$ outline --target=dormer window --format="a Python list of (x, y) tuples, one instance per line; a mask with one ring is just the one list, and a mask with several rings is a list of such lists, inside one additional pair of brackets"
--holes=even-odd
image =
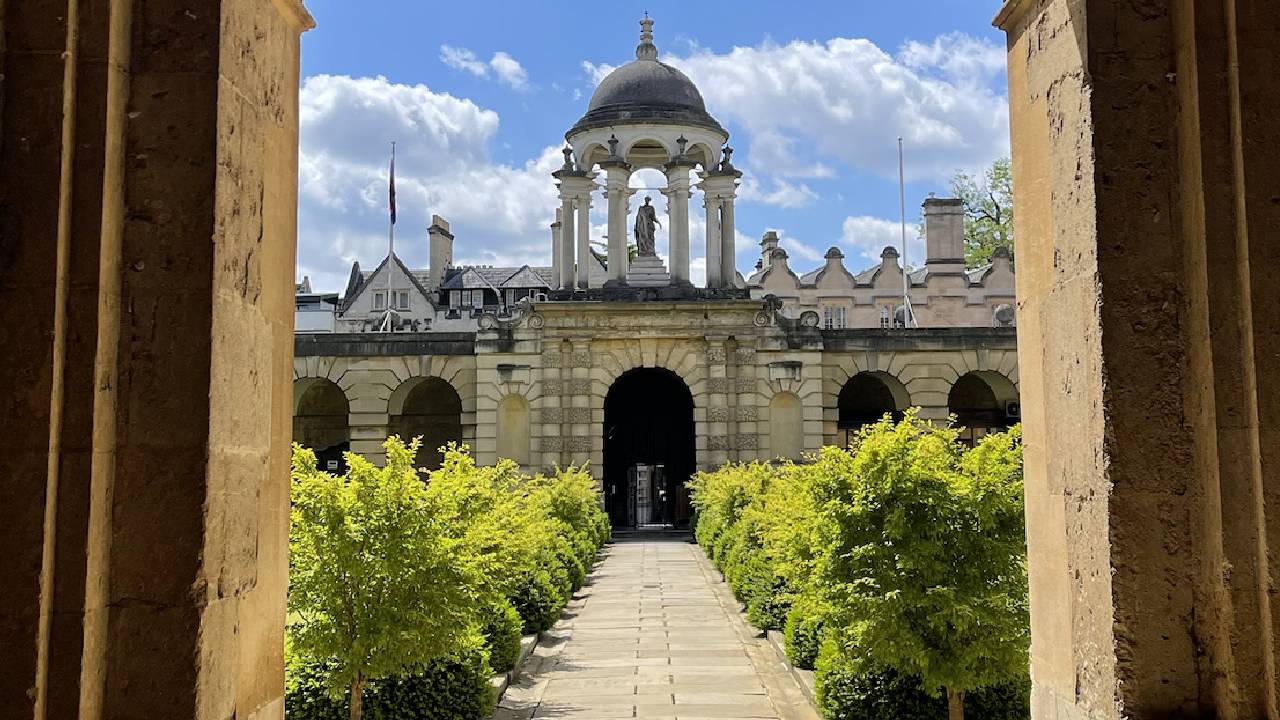
[(374, 310), (386, 310), (386, 291), (375, 291), (373, 298), (373, 306)]

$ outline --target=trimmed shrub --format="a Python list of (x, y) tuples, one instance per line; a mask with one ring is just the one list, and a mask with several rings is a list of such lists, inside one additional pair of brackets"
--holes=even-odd
[(982, 720), (1027, 720), (1030, 716), (1030, 701), (1031, 683), (1028, 677), (1016, 682), (1008, 683), (982, 688), (968, 692), (965, 696), (965, 705), (966, 717), (975, 718)]
[(918, 678), (901, 676), (891, 670), (875, 672), (860, 671), (850, 664), (822, 667), (816, 677), (818, 704), (823, 716), (829, 720), (934, 720), (947, 717), (948, 708), (945, 698), (930, 696), (922, 690)]
[[(537, 632), (553, 626), (572, 592), (582, 585), (602, 543), (609, 538), (609, 526), (593, 479), (584, 471), (570, 467), (551, 476), (527, 476), (511, 460), (480, 468), (463, 447), (449, 446), (442, 465), (424, 487), (416, 471), (403, 461), (395, 465), (398, 494), (393, 496), (422, 517), (426, 530), (412, 534), (417, 543), (367, 541), (361, 550), (374, 560), (398, 562), (421, 574), (433, 573), (448, 580), (446, 589), (460, 598), (457, 603), (435, 602), (426, 611), (413, 607), (409, 620), (437, 622), (442, 630), (426, 638), (402, 620), (391, 624), (394, 637), (413, 649), (431, 648), (416, 655), (407, 652), (362, 673), (364, 717), (374, 720), (463, 720), (485, 717), (493, 703), (489, 681), (493, 666), (504, 672), (517, 662), (522, 632)], [(351, 684), (336, 660), (318, 643), (297, 642), (315, 621), (302, 612), (291, 616), (286, 706), (291, 720), (346, 720)], [(295, 454), (294, 489), (327, 488), (359, 517), (368, 501), (355, 477), (333, 477), (316, 469), (313, 455), (300, 449)], [(302, 530), (295, 500), (294, 534), (315, 538), (314, 546), (324, 549), (329, 536), (338, 534), (323, 522), (310, 518)], [(329, 568), (324, 562), (306, 562), (321, 554), (295, 552), (291, 557), (291, 577), (305, 578)], [(415, 444), (407, 448), (397, 437), (386, 442), (389, 459), (411, 458)], [(361, 606), (373, 618), (393, 617), (411, 604), (402, 602), (393, 607)], [(396, 517), (372, 525), (383, 534), (398, 537)], [(369, 475), (376, 471), (358, 456), (348, 454), (348, 466)], [(294, 656), (302, 649), (312, 656)], [(296, 599), (291, 586), (291, 610)]]
[(810, 670), (814, 669), (822, 643), (825, 618), (820, 601), (809, 594), (799, 596), (788, 612), (785, 625), (785, 647), (789, 660), (797, 667)]
[(490, 664), (495, 672), (505, 672), (512, 669), (518, 660), (522, 635), (523, 620), (514, 606), (508, 601), (504, 601), (486, 624), (483, 630), (489, 657)]
[(484, 720), (495, 706), (494, 692), (490, 682), (492, 671), (482, 650), (463, 652), (455, 657), (436, 660), (419, 672), (404, 676), (388, 678), (378, 682), (371, 696), (366, 692), (366, 717), (370, 720)]
[[(489, 682), (491, 671), (482, 650), (463, 651), (457, 657), (435, 660), (419, 672), (381, 679), (367, 686), (364, 691), (364, 717), (368, 720), (483, 720), (494, 707), (493, 689)], [(285, 699), (285, 713), (287, 720), (349, 720), (350, 692), (337, 699), (327, 693), (325, 685), (328, 669), (326, 663), (307, 663), (295, 668), (297, 682), (291, 683)]]
[(812, 464), (728, 463), (715, 472), (699, 473), (689, 483), (696, 512), (695, 536), (745, 607), (749, 622), (763, 629), (784, 628), (788, 657), (798, 668), (816, 668), (823, 710), (828, 718), (945, 718), (947, 687), (964, 688), (969, 718), (1026, 720), (1028, 703), (1025, 562), (1022, 525), (1021, 439), (1019, 428), (987, 436), (972, 450), (957, 442), (958, 430), (928, 423), (909, 411), (900, 423), (887, 419), (864, 429), (848, 449), (825, 447)]
[(522, 620), (524, 633), (530, 634), (547, 630), (555, 624), (565, 600), (554, 583), (550, 574), (545, 570), (535, 570), (526, 576), (516, 590), (511, 600)]

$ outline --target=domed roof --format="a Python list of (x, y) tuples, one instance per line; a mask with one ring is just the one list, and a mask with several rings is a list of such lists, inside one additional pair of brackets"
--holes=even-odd
[(693, 125), (724, 133), (724, 129), (706, 110), (702, 96), (694, 83), (681, 71), (657, 60), (657, 51), (652, 42), (652, 20), (646, 17), (641, 23), (643, 29), (640, 43), (636, 51), (637, 59), (616, 69), (603, 79), (593, 94), (586, 113), (568, 132), (567, 136), (590, 129), (624, 123), (646, 122), (664, 124)]

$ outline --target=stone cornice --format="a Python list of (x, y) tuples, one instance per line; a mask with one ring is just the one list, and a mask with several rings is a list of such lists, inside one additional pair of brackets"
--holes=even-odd
[(305, 7), (302, 0), (273, 0), (282, 16), (293, 21), (300, 33), (314, 28), (316, 24), (314, 18)]
[(1019, 21), (1036, 0), (1006, 0), (993, 19), (993, 25), (1002, 30), (1009, 31), (1011, 27)]

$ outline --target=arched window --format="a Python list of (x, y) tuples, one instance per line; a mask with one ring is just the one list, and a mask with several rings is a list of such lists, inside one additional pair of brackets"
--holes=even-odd
[(790, 392), (779, 392), (774, 395), (770, 403), (770, 432), (771, 454), (776, 457), (794, 460), (799, 460), (804, 449), (804, 442), (802, 404), (798, 396)]
[(530, 410), (528, 401), (521, 395), (512, 394), (502, 398), (497, 407), (497, 457), (510, 459), (523, 466), (528, 466), (530, 462)]

